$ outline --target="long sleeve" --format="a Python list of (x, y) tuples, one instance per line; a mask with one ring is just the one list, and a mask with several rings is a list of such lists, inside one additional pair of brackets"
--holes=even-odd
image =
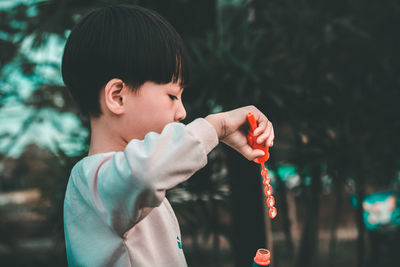
[(91, 161), (82, 162), (83, 172), (88, 171), (84, 175), (88, 180), (87, 188), (90, 192), (91, 199), (87, 199), (105, 222), (110, 227), (120, 236), (141, 220), (155, 207), (159, 206), (165, 196), (165, 191), (188, 179), (195, 172), (207, 164), (207, 155), (219, 142), (214, 128), (204, 119), (198, 119), (187, 125), (179, 123), (169, 123), (160, 134), (149, 132), (143, 140), (131, 140), (123, 152), (115, 152), (105, 153), (101, 158), (94, 155)]

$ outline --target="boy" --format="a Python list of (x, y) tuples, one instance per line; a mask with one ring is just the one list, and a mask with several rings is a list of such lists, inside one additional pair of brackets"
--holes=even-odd
[(246, 114), (252, 111), (260, 124), (255, 133), (259, 136), (257, 142), (271, 146), (274, 137), (271, 123), (259, 110), (252, 106), (242, 108), (197, 119), (187, 125), (178, 122), (187, 116), (182, 101), (182, 92), (188, 78), (187, 59), (181, 38), (167, 21), (154, 12), (140, 7), (113, 6), (94, 11), (81, 20), (72, 31), (66, 43), (62, 63), (63, 79), (82, 111), (90, 117), (91, 133), (89, 155), (77, 163), (72, 170), (64, 202), (64, 224), (68, 262), (72, 266), (187, 266), (180, 242), (181, 238), (178, 222), (165, 195), (166, 191), (187, 179), (206, 164), (208, 153), (221, 141), (232, 147), (250, 160), (264, 155), (264, 151), (252, 149), (247, 143), (246, 134), (239, 130), (246, 122)]

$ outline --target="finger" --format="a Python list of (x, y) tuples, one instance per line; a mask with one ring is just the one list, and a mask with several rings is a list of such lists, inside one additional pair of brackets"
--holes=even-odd
[(267, 145), (271, 147), (272, 145), (273, 147), (274, 137), (274, 131), (272, 127), (272, 131), (270, 135), (267, 140)]
[(267, 127), (269, 122), (267, 118), (266, 120), (266, 116), (265, 119), (264, 119), (260, 121), (258, 126), (254, 132), (254, 135), (257, 136), (262, 133), (264, 132)]
[(243, 146), (239, 151), (241, 154), (249, 160), (251, 161), (259, 157), (261, 157), (265, 155), (265, 152), (261, 150), (257, 149), (252, 149), (250, 146), (246, 145), (247, 146)]
[(267, 136), (265, 144), (265, 146), (269, 146), (269, 147), (273, 146), (274, 135), (274, 131), (272, 123), (270, 122), (268, 126), (268, 128), (266, 132)]
[[(270, 135), (272, 131), (273, 127), (272, 129), (272, 123), (268, 122), (268, 126), (267, 126), (265, 131), (260, 135), (258, 136), (256, 140), (257, 144), (261, 144), (265, 142)], [(264, 144), (267, 145), (269, 144)]]
[(273, 128), (268, 128), (266, 132), (258, 137), (256, 141), (258, 145), (259, 144), (263, 144), (265, 146), (269, 146), (269, 147), (273, 146), (274, 135)]

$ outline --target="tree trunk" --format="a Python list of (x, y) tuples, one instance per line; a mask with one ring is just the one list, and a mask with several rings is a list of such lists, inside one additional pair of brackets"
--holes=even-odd
[(335, 203), (333, 215), (333, 220), (330, 231), (330, 235), (331, 237), (329, 247), (329, 251), (328, 266), (333, 267), (335, 266), (335, 259), (337, 239), (337, 229), (339, 224), (340, 218), (340, 216), (342, 212), (342, 184), (340, 179), (341, 178), (336, 176), (334, 181), (333, 187), (335, 194)]
[(315, 166), (314, 169), (311, 169), (311, 183), (307, 200), (307, 206), (305, 210), (305, 220), (302, 233), (299, 250), (295, 266), (300, 267), (307, 267), (315, 265), (314, 259), (315, 251), (317, 247), (318, 239), (318, 221), (319, 207), (320, 203), (319, 198), (321, 187), (320, 172)]
[(290, 253), (290, 255), (293, 255), (294, 249), (292, 234), (290, 228), (291, 230), (291, 222), (289, 216), (289, 210), (286, 191), (285, 183), (282, 181), (280, 177), (278, 177), (277, 182), (277, 191), (280, 192), (276, 195), (280, 198), (277, 201), (279, 204), (280, 215), (282, 219), (283, 229), (285, 235), (286, 247)]
[(364, 245), (365, 235), (365, 231), (363, 219), (363, 210), (362, 205), (365, 194), (364, 189), (365, 184), (364, 183), (364, 178), (362, 174), (360, 174), (358, 178), (357, 189), (357, 197), (359, 205), (357, 206), (356, 213), (356, 219), (358, 232), (357, 249), (357, 266), (360, 267), (364, 267), (365, 249)]

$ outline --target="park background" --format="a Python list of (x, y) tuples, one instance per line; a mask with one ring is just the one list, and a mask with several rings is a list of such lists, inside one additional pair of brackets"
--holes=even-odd
[(158, 0), (107, 1), (103, 0), (51, 0), (45, 1), (23, 0), (0, 0), (0, 266), (66, 266), (62, 216), (63, 197), (71, 168), (88, 150), (88, 121), (80, 115), (62, 82), (60, 68), (63, 47), (71, 29), (81, 17), (95, 8), (115, 4), (137, 4), (156, 10), (174, 26), (184, 39), (191, 61), (191, 81), (183, 96), (188, 113), (185, 124), (198, 117), (251, 104), (265, 112), (274, 125), (276, 140), (267, 165), (271, 175), (278, 216), (272, 221), (267, 218), (259, 166), (245, 159), (224, 145), (219, 145), (209, 156), (209, 164), (190, 179), (167, 193), (181, 226), (183, 247), (189, 266), (249, 266), (258, 248), (266, 247), (272, 251), (272, 266), (399, 266), (400, 230), (399, 190), (400, 180), (399, 134), (400, 130), (400, 2), (396, 0), (371, 1), (367, 0)]

